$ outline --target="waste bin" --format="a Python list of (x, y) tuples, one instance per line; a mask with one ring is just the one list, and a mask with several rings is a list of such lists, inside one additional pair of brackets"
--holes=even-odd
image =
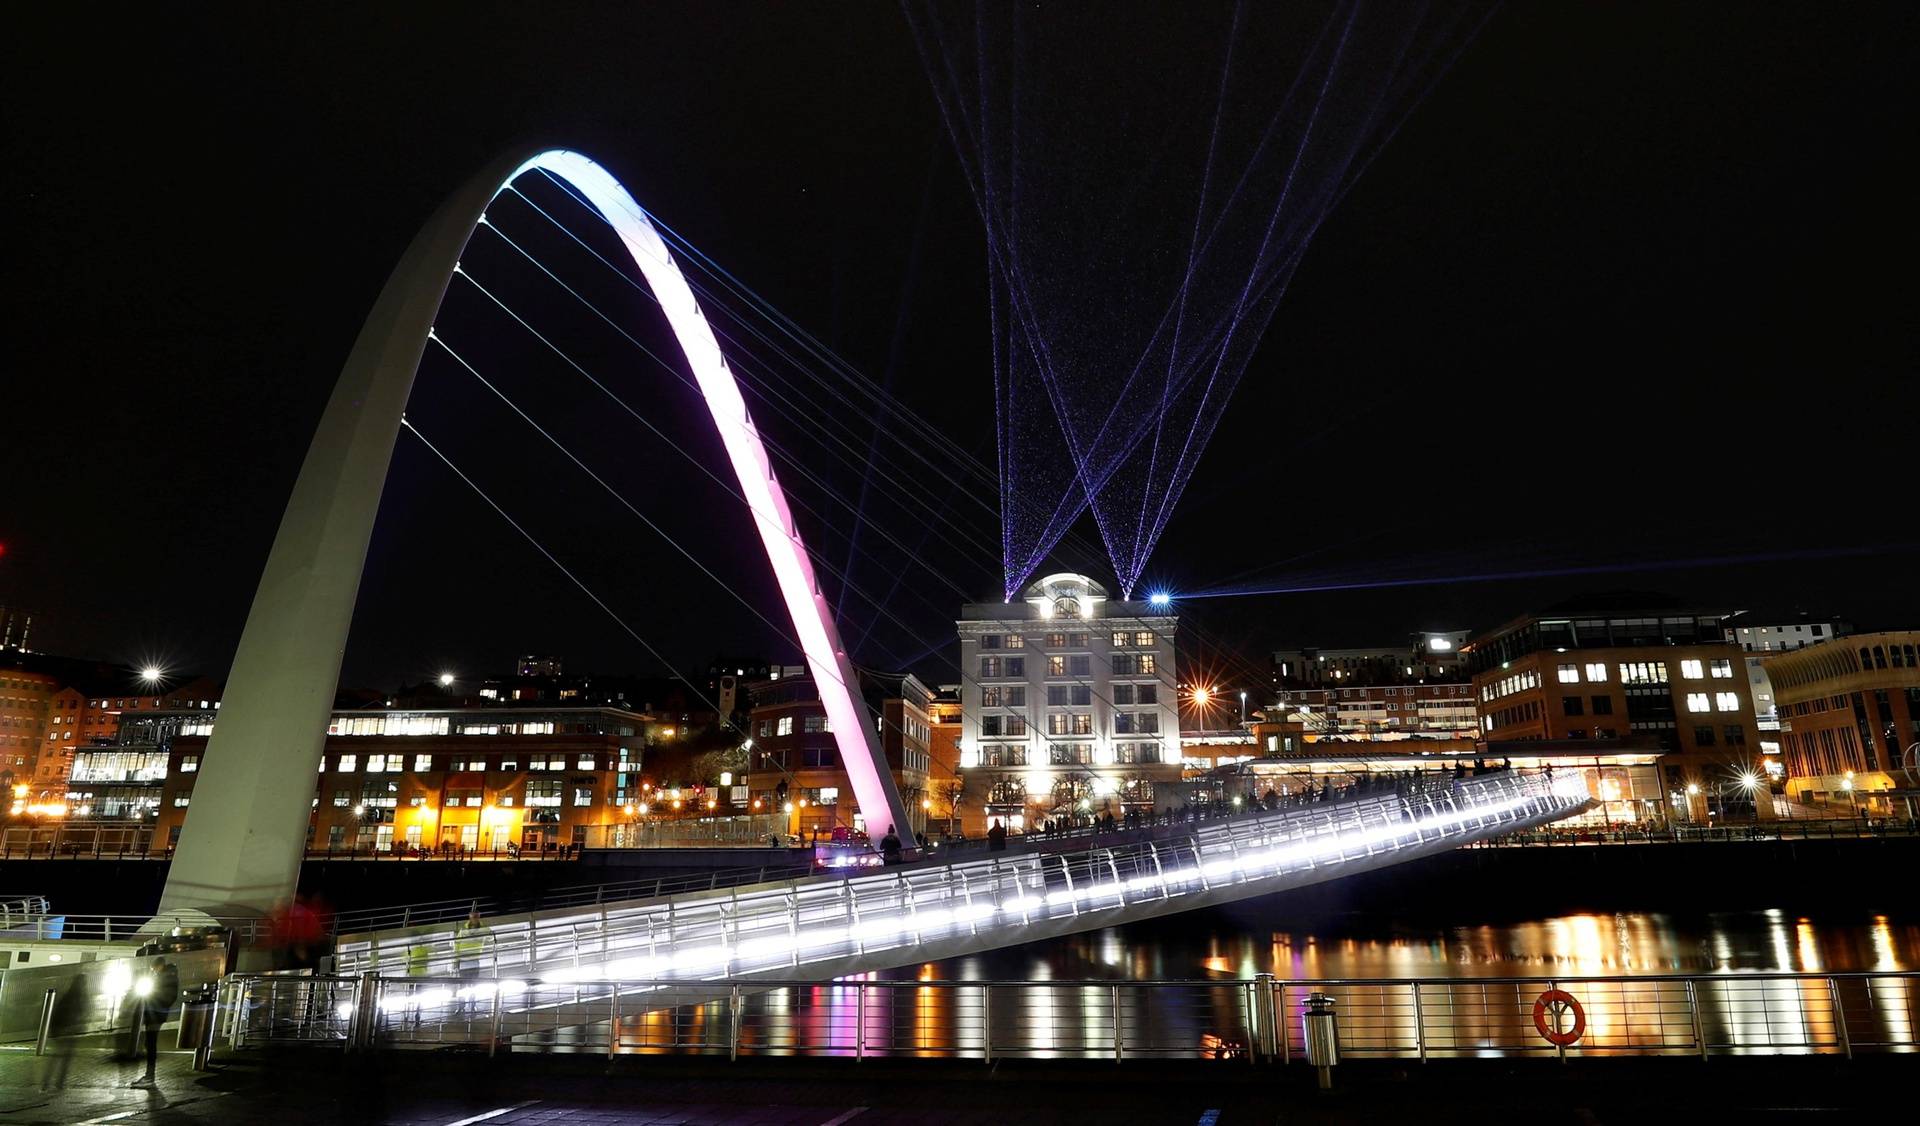
[(1303, 1035), (1309, 1064), (1316, 1069), (1319, 1087), (1324, 1090), (1331, 1087), (1331, 1068), (1339, 1063), (1338, 1040), (1334, 998), (1316, 990), (1305, 999), (1302, 1017)]
[(182, 991), (183, 1002), (176, 1047), (180, 1050), (189, 1050), (194, 1053), (193, 1066), (195, 1070), (205, 1070), (211, 1049), (216, 986), (208, 983)]

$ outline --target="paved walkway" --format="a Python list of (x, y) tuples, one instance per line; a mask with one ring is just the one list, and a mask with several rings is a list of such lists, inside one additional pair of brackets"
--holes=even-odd
[(998, 1126), (1002, 1124), (1069, 1123), (1081, 1126), (1152, 1123), (1228, 1126), (1365, 1121), (1474, 1124), (1503, 1119), (1639, 1126), (1681, 1118), (1793, 1123), (1857, 1121), (1877, 1107), (1907, 1106), (1915, 1065), (1904, 1059), (1689, 1059), (1585, 1061), (1565, 1066), (1545, 1060), (1345, 1065), (1332, 1092), (1315, 1091), (1307, 1068), (1260, 1068), (1237, 1063), (1004, 1063), (991, 1067), (971, 1061), (757, 1061), (745, 1063), (666, 1057), (623, 1057), (611, 1067), (599, 1056), (485, 1058), (459, 1053), (384, 1053), (355, 1062), (332, 1053), (235, 1057), (210, 1074), (192, 1073), (187, 1054), (165, 1053), (155, 1090), (128, 1089), (142, 1065), (117, 1062), (90, 1048), (74, 1055), (64, 1090), (40, 1091), (43, 1062), (20, 1050), (0, 1050), (0, 1122), (22, 1126), (192, 1126), (233, 1123), (315, 1126), (349, 1123), (394, 1126), (588, 1126)]

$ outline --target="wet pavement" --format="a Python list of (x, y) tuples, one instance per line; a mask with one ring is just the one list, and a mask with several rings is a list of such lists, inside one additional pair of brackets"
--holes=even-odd
[(186, 1053), (163, 1053), (154, 1089), (131, 1088), (143, 1064), (115, 1061), (99, 1049), (81, 1048), (71, 1058), (64, 1088), (41, 1090), (49, 1063), (21, 1050), (0, 1050), (0, 1122), (30, 1126), (256, 1123), (289, 1126), (347, 1123), (398, 1126), (499, 1126), (558, 1123), (600, 1126), (980, 1126), (1033, 1123), (1196, 1123), (1208, 1126), (1361, 1121), (1477, 1124), (1502, 1115), (1583, 1123), (1644, 1123), (1736, 1114), (1744, 1121), (1854, 1121), (1874, 1108), (1902, 1104), (1920, 1072), (1915, 1058), (1585, 1061), (1568, 1067), (1540, 1060), (1346, 1065), (1336, 1071), (1336, 1090), (1319, 1092), (1308, 1069), (1194, 1062), (1052, 1063), (761, 1061), (747, 1063), (668, 1057), (514, 1056), (492, 1060), (464, 1053), (379, 1053), (355, 1060), (330, 1052), (237, 1055), (195, 1074)]

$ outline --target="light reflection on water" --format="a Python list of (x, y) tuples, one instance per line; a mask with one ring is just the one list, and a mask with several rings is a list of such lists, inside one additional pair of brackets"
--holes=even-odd
[(1630, 912), (1563, 915), (1465, 927), (1341, 915), (1289, 924), (1244, 911), (1203, 913), (1099, 931), (915, 967), (879, 976), (953, 980), (1159, 980), (1213, 978), (1247, 979), (1264, 972), (1285, 979), (1594, 976), (1769, 971), (1904, 971), (1920, 965), (1920, 921), (1873, 914), (1804, 916), (1778, 910), (1735, 913)]

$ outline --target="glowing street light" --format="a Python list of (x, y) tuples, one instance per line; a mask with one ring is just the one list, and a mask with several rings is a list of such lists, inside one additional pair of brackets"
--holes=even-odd
[(1169, 605), (1171, 600), (1169, 593), (1164, 591), (1157, 591), (1150, 594), (1148, 601), (1151, 606), (1158, 607), (1165, 607)]
[(140, 671), (140, 677), (143, 682), (149, 685), (157, 684), (165, 675), (164, 670), (155, 664), (148, 664)]
[(1196, 686), (1193, 690), (1192, 695), (1193, 701), (1197, 704), (1204, 706), (1210, 701), (1213, 693), (1209, 687), (1205, 686)]
[(442, 688), (448, 688), (452, 687), (456, 680), (455, 675), (451, 672), (442, 672), (438, 678), (438, 682)]

